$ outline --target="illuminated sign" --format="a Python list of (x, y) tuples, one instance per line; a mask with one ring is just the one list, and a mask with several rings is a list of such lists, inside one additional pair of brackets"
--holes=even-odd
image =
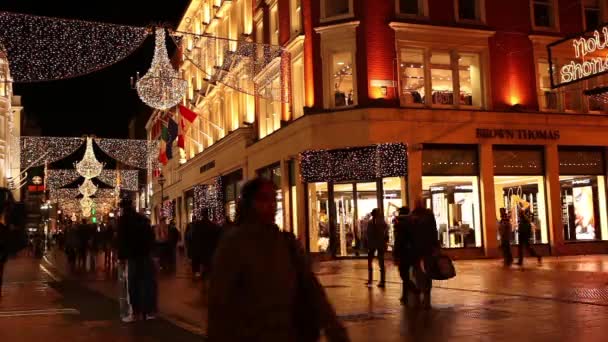
[[(547, 46), (549, 59), (549, 72), (552, 88), (556, 88), (597, 76), (608, 72), (608, 26), (601, 29), (587, 32), (580, 33), (575, 36), (559, 40)], [(571, 51), (570, 61), (564, 64), (555, 62), (552, 56), (556, 54), (555, 49), (560, 49), (559, 59), (563, 58), (563, 51)], [(554, 75), (551, 71), (557, 68), (559, 68), (558, 74)]]
[(479, 138), (506, 139), (513, 139), (536, 140), (560, 140), (560, 130), (543, 130), (513, 129), (498, 129), (480, 128), (476, 128), (476, 137)]
[(583, 179), (581, 180), (573, 180), (572, 183), (574, 185), (579, 185), (590, 184), (591, 182), (591, 180), (589, 179)]
[(443, 191), (446, 189), (443, 187), (431, 187), (430, 190), (432, 192), (438, 192)]
[(473, 186), (471, 185), (460, 185), (455, 187), (456, 190), (473, 190)]

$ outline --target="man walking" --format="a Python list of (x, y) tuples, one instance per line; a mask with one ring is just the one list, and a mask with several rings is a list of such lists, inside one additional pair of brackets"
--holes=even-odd
[(381, 212), (377, 209), (372, 209), (372, 216), (368, 224), (367, 230), (368, 246), (368, 280), (367, 285), (371, 287), (373, 280), (373, 263), (374, 255), (377, 253), (380, 271), (380, 282), (378, 283), (378, 287), (383, 288), (385, 287), (385, 272), (384, 255), (386, 250), (388, 239), (388, 226), (384, 220)]
[(417, 287), (410, 278), (410, 271), (414, 263), (413, 257), (412, 234), (413, 224), (412, 217), (409, 216), (410, 212), (409, 207), (403, 207), (399, 209), (399, 215), (396, 219), (395, 228), (395, 241), (393, 253), (394, 262), (397, 264), (402, 282), (402, 295), (400, 300), (402, 304), (407, 305), (409, 292), (419, 293)]
[(519, 256), (518, 265), (523, 267), (524, 255), (524, 251), (527, 250), (531, 256), (536, 257), (539, 264), (542, 261), (541, 256), (537, 254), (530, 244), (530, 240), (532, 233), (532, 227), (529, 216), (529, 210), (521, 209), (518, 216), (519, 220), (518, 229), (518, 236), (519, 242), (518, 251)]

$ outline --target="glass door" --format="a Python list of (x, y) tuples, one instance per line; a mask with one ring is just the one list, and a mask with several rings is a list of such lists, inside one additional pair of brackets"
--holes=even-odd
[(354, 234), (355, 202), (355, 191), (354, 186), (351, 182), (350, 184), (334, 184), (334, 200), (336, 211), (336, 215), (335, 219), (337, 232), (334, 236), (337, 237), (337, 256), (347, 256), (356, 254)]
[(356, 231), (358, 239), (357, 249), (361, 251), (363, 255), (367, 253), (368, 248), (367, 243), (367, 231), (368, 223), (371, 218), (371, 214), (372, 210), (377, 208), (381, 210), (378, 205), (378, 201), (377, 182), (371, 182), (367, 183), (356, 183), (357, 199), (357, 222)]

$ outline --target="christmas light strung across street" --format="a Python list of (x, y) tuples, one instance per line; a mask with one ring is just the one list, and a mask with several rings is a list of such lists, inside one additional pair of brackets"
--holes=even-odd
[(157, 169), (159, 166), (158, 162), (159, 144), (158, 140), (118, 139), (112, 139), (96, 138), (95, 142), (100, 149), (109, 156), (118, 161), (124, 164), (141, 169)]
[(175, 106), (182, 101), (183, 96), (184, 96), (188, 85), (186, 81), (181, 78), (170, 62), (166, 47), (165, 28), (157, 28), (155, 32), (155, 42), (156, 42), (154, 54), (151, 66), (147, 73), (140, 79), (138, 79), (136, 84), (137, 92), (141, 100), (149, 106), (156, 109), (162, 110), (166, 110)]
[(88, 137), (87, 140), (87, 144), (85, 152), (83, 159), (79, 162), (74, 165), (78, 173), (86, 179), (94, 178), (100, 175), (103, 168), (104, 164), (99, 162), (96, 158), (94, 152), (92, 143), (93, 143), (92, 138)]
[(89, 197), (95, 194), (98, 189), (96, 185), (95, 186), (91, 180), (92, 179), (85, 179), (83, 183), (79, 188), (80, 193), (85, 197)]
[(60, 160), (74, 153), (84, 142), (84, 138), (62, 137), (45, 137), (23, 136), (20, 139), (20, 154), (21, 168), (24, 169), (31, 167), (35, 167), (43, 165), (47, 162), (50, 163)]
[(77, 180), (80, 176), (75, 169), (49, 169), (47, 172), (47, 177), (45, 181), (46, 188), (49, 190), (59, 189), (72, 183)]

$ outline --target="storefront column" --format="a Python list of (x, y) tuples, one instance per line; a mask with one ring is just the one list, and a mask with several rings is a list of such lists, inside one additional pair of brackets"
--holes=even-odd
[(408, 197), (408, 202), (411, 209), (415, 209), (415, 201), (422, 196), (422, 148), (417, 148), (414, 143), (411, 150), (408, 150), (408, 166), (407, 170), (408, 188), (409, 192)]
[[(297, 222), (297, 238), (299, 239), (303, 246), (307, 245), (309, 241), (305, 241), (307, 236), (306, 232), (308, 231), (307, 222), (306, 202), (308, 197), (306, 184), (303, 181), (301, 175), (299, 166), (296, 166), (296, 197), (296, 207), (297, 213), (295, 221)], [(317, 201), (313, 202), (311, 199), (311, 203), (315, 203)]]
[(283, 226), (285, 231), (293, 232), (293, 228), (291, 227), (291, 223), (289, 218), (291, 217), (291, 201), (289, 189), (289, 164), (287, 160), (281, 159), (280, 163), (281, 177), (281, 185), (280, 183), (282, 193), (283, 219)]
[(479, 148), (480, 193), (482, 221), (483, 233), (483, 240), (486, 257), (499, 257), (499, 253), (497, 235), (497, 222), (494, 183), (494, 161), (492, 144), (481, 144)]
[(548, 213), (548, 222), (552, 255), (560, 255), (564, 245), (561, 198), (560, 194), (561, 188), (559, 178), (559, 156), (557, 144), (545, 145), (545, 174), (547, 191)]

